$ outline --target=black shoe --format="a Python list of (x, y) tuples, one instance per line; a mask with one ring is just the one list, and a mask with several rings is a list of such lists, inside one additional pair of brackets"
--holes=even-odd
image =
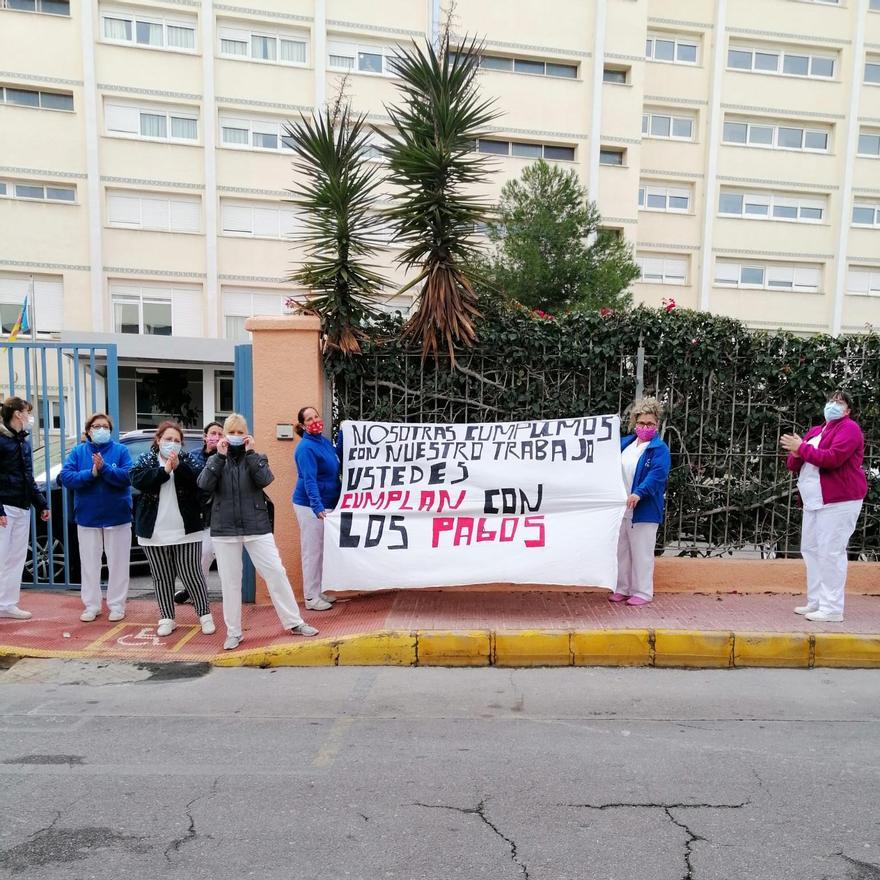
[(183, 589), (174, 593), (174, 602), (177, 604), (185, 604), (190, 601), (190, 597), (187, 590)]

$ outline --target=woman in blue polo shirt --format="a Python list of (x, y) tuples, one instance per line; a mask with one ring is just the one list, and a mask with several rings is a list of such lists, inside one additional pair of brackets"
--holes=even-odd
[(654, 553), (658, 528), (663, 519), (665, 490), (671, 463), (669, 448), (658, 434), (663, 408), (656, 398), (647, 397), (635, 402), (630, 410), (629, 423), (630, 434), (621, 438), (621, 458), (624, 486), (627, 493), (626, 508), (619, 535), (618, 552), (618, 580), (616, 589), (609, 597), (610, 601), (635, 606), (647, 605), (653, 598)]
[(59, 484), (73, 491), (82, 580), (81, 597), (85, 607), (80, 619), (84, 622), (93, 622), (102, 610), (101, 571), (102, 554), (106, 554), (108, 569), (107, 603), (110, 622), (124, 619), (129, 586), (130, 554), (132, 535), (132, 499), (130, 481), (132, 462), (128, 449), (122, 444), (112, 439), (112, 422), (108, 414), (94, 413), (86, 422), (83, 441), (71, 450), (58, 477)]
[(292, 500), (300, 531), (304, 597), (307, 610), (324, 611), (331, 609), (334, 599), (321, 591), (321, 582), (323, 559), (323, 519), (337, 504), (340, 494), (340, 460), (337, 447), (321, 434), (325, 425), (316, 408), (306, 406), (299, 411), (295, 431), (301, 437), (294, 454), (298, 476)]

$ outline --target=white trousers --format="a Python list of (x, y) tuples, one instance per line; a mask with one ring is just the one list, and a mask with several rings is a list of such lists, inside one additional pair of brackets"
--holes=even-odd
[(131, 523), (104, 528), (77, 526), (81, 572), (81, 598), (86, 609), (99, 612), (102, 606), (101, 573), (102, 554), (106, 554), (108, 571), (107, 605), (111, 612), (124, 612), (129, 589), (130, 555), (132, 536)]
[(842, 614), (844, 607), (844, 592), (847, 568), (847, 546), (856, 525), (863, 501), (859, 500), (830, 504), (817, 510), (804, 510), (801, 541), (801, 553), (806, 566), (807, 582), (807, 604), (823, 612)]
[(637, 597), (647, 600), (653, 599), (653, 582), (656, 536), (658, 528), (658, 523), (633, 523), (631, 518), (624, 518), (621, 524), (618, 546), (618, 579), (616, 592), (624, 595)]
[(0, 609), (5, 610), (17, 605), (20, 598), (22, 573), (27, 555), (30, 530), (30, 510), (4, 505), (7, 524), (5, 528), (0, 528)]
[(304, 623), (272, 534), (245, 536), (233, 539), (213, 540), (221, 583), (224, 619), (228, 636), (241, 637), (242, 601), (241, 597), (242, 579), (242, 551), (246, 549), (256, 570), (266, 581), (271, 601), (285, 630)]
[(321, 593), (322, 572), (323, 564), (323, 547), (324, 521), (316, 516), (314, 512), (310, 507), (302, 505), (293, 505), (300, 530), (302, 571), (303, 575), (303, 591), (305, 599), (309, 600), (318, 598)]
[(206, 530), (205, 536), (202, 542), (201, 565), (206, 582), (208, 578), (209, 573), (212, 562), (215, 560), (216, 556), (212, 539), (209, 530)]

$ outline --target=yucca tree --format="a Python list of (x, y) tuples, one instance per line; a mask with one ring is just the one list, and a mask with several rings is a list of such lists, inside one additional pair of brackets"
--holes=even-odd
[(291, 273), (288, 279), (308, 287), (310, 294), (303, 307), (321, 317), (326, 346), (347, 356), (360, 354), (365, 325), (377, 313), (376, 300), (385, 282), (369, 261), (379, 245), (378, 230), (383, 221), (377, 210), (377, 189), (381, 182), (376, 167), (367, 161), (365, 149), (371, 135), (363, 115), (353, 118), (349, 106), (337, 106), (311, 118), (301, 115), (300, 121), (285, 126), (297, 157), (294, 164), (306, 180), (292, 191), (294, 203), (302, 210), (305, 230), (295, 238), (305, 246), (307, 258), (300, 269)]
[(402, 99), (399, 105), (386, 106), (393, 128), (391, 132), (376, 131), (386, 139), (381, 151), (387, 159), (389, 180), (396, 188), (393, 206), (387, 213), (397, 227), (395, 240), (404, 247), (397, 261), (407, 270), (418, 273), (399, 293), (421, 284), (416, 311), (404, 328), (403, 338), (421, 342), (423, 358), (446, 349), (453, 360), (455, 345), (471, 346), (477, 340), (473, 320), (479, 316), (473, 278), (467, 268), (476, 250), (472, 242), (475, 224), (483, 222), (491, 208), (466, 190), (487, 180), (486, 157), (475, 152), (476, 139), (497, 116), (492, 100), (481, 100), (476, 82), (481, 46), (474, 40), (452, 53), (446, 36), (438, 52), (432, 45), (400, 48), (391, 63)]

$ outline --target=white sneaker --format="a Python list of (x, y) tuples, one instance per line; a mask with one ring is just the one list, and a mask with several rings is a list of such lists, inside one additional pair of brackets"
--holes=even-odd
[(229, 635), (225, 640), (223, 646), (224, 650), (232, 650), (238, 647), (241, 640), (241, 636), (233, 636)]
[(818, 606), (814, 605), (806, 604), (808, 605), (798, 606), (794, 608), (794, 613), (801, 615), (805, 615), (814, 612), (818, 610)]
[(839, 613), (825, 612), (818, 610), (804, 614), (805, 619), (815, 622), (842, 622), (844, 618), (842, 614)]
[(211, 614), (200, 616), (199, 621), (201, 627), (202, 633), (208, 635), (216, 633), (216, 627)]
[(319, 596), (318, 598), (310, 599), (306, 600), (305, 605), (308, 610), (319, 611), (324, 611), (332, 609), (332, 604)]
[(90, 609), (88, 608), (82, 612), (80, 616), (80, 621), (85, 622), (91, 622), (95, 620), (100, 614), (100, 610)]
[(303, 623), (299, 625), (292, 627), (290, 631), (293, 635), (300, 635), (305, 637), (309, 637), (317, 635), (319, 631), (315, 628), (306, 623)]
[(336, 597), (331, 596), (323, 592), (319, 594), (322, 600), (332, 605), (336, 601)]
[(30, 612), (23, 610), (16, 606), (11, 606), (4, 609), (0, 609), (0, 618), (23, 620), (31, 619), (32, 615)]
[(156, 633), (157, 631), (157, 636), (162, 637), (169, 636), (176, 628), (176, 622), (171, 619), (161, 619), (158, 623)]
[(123, 620), (125, 617), (125, 612), (121, 610), (111, 610), (108, 616), (108, 620), (111, 622), (117, 622)]

